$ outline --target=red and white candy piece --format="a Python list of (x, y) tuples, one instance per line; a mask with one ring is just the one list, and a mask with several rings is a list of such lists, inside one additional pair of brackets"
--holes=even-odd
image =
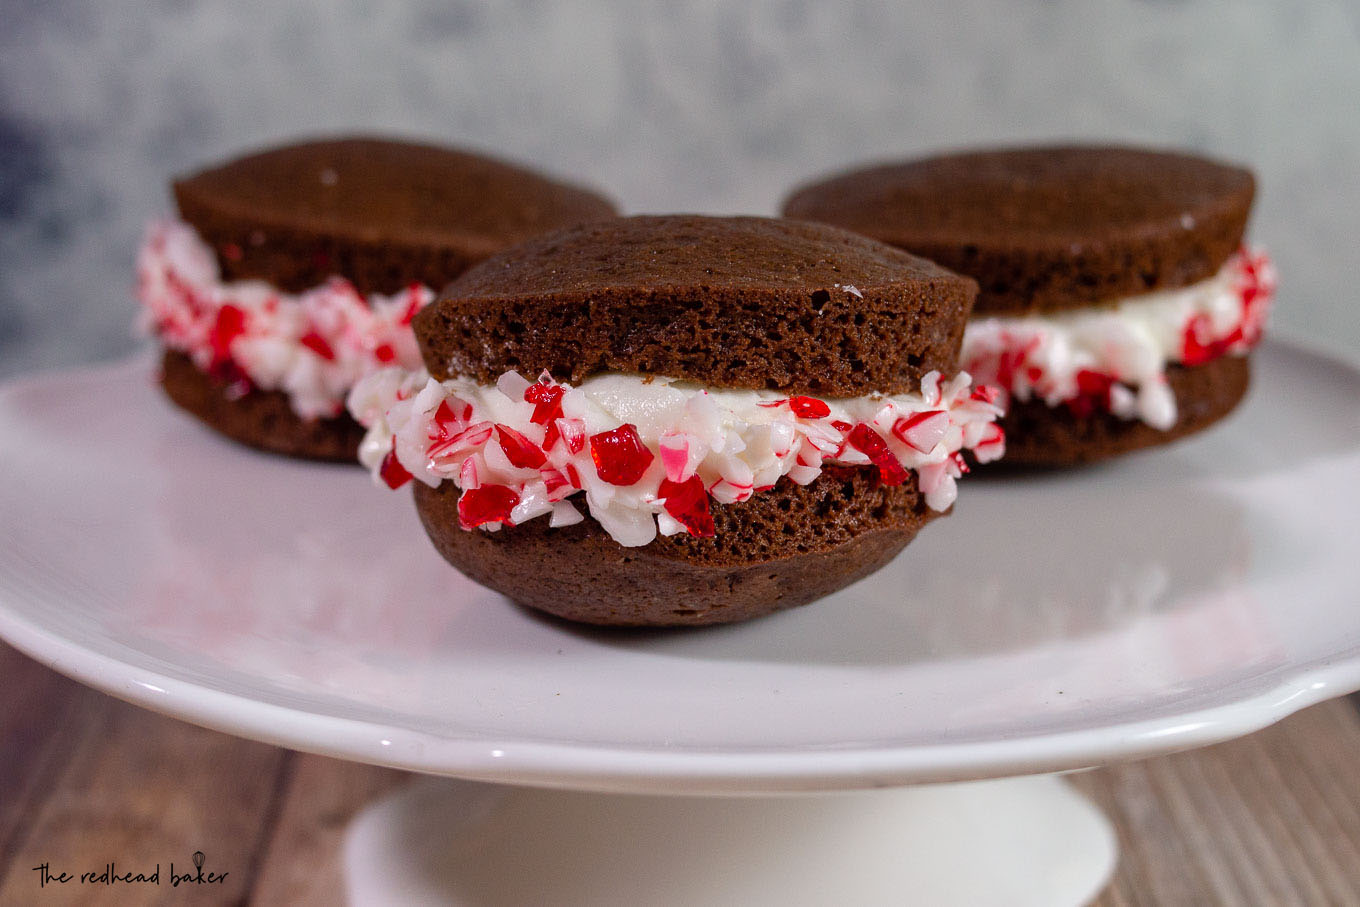
[[(717, 532), (711, 504), (736, 505), (774, 487), (784, 475), (799, 485), (815, 481), (827, 461), (874, 466), (884, 484), (901, 485), (915, 470), (930, 507), (947, 508), (955, 495), (954, 482), (968, 468), (956, 450), (974, 447), (979, 460), (993, 459), (1004, 446), (1004, 434), (992, 423), (999, 411), (994, 391), (970, 388), (966, 375), (942, 383), (934, 374), (922, 382), (929, 399), (880, 396), (830, 402), (805, 395), (763, 400), (757, 392), (697, 391), (669, 410), (647, 409), (647, 381), (638, 390), (642, 429), (630, 421), (607, 428), (611, 411), (597, 401), (618, 399), (619, 379), (611, 379), (609, 394), (601, 397), (555, 382), (546, 372), (533, 382), (509, 373), (489, 389), (460, 378), (441, 383), (419, 374), (404, 378), (373, 377), (372, 389), (358, 393), (354, 408), (387, 442), (387, 466), (366, 459), (385, 482), (409, 481), (397, 457), (422, 464), (421, 481), (455, 480), (463, 491), (458, 510), (463, 527), (495, 529), (549, 514), (551, 525), (569, 525), (582, 517), (569, 500), (582, 490), (591, 514), (621, 545), (645, 545), (659, 530), (704, 536)], [(662, 383), (671, 400), (684, 389)], [(386, 394), (386, 407), (372, 402)]]
[(613, 430), (592, 435), (589, 440), (591, 455), (600, 478), (611, 485), (630, 486), (639, 481), (654, 459), (652, 452), (643, 444), (634, 425), (625, 424)]
[(920, 453), (929, 453), (943, 440), (951, 423), (948, 413), (938, 410), (925, 410), (906, 417), (897, 419), (892, 426), (891, 432), (904, 443)]

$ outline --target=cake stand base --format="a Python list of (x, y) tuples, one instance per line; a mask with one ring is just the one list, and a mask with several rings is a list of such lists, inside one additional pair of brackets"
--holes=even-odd
[(1092, 899), (1108, 881), (1116, 860), (1115, 833), (1099, 811), (1056, 776), (1033, 777), (846, 793), (720, 799), (716, 798), (585, 793), (523, 788), (423, 777), (366, 808), (352, 823), (343, 846), (350, 904), (561, 905), (855, 904), (1080, 905)]

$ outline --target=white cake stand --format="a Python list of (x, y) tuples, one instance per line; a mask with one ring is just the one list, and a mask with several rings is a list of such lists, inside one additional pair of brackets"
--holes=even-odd
[(569, 903), (1081, 903), (1101, 888), (1114, 862), (1113, 836), (1101, 816), (1054, 777), (1029, 777), (1198, 746), (1254, 731), (1304, 706), (1360, 688), (1360, 372), (1283, 342), (1258, 352), (1254, 393), (1230, 421), (1200, 438), (1104, 467), (1063, 474), (966, 480), (955, 514), (932, 525), (886, 570), (815, 605), (739, 626), (680, 632), (598, 632), (538, 617), (467, 581), (439, 560), (413, 517), (408, 496), (374, 489), (360, 470), (291, 462), (237, 448), (202, 429), (160, 399), (147, 361), (26, 380), (0, 390), (0, 634), (36, 659), (110, 694), (202, 725), (298, 749), (462, 779), (422, 779), (360, 816), (347, 839), (350, 893), (356, 902)]

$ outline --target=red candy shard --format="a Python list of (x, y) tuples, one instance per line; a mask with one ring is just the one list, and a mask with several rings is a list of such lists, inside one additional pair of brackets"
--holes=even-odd
[(1007, 349), (1001, 354), (996, 371), (996, 379), (1000, 385), (1009, 389), (1013, 388), (1015, 375), (1024, 359), (1024, 352), (1012, 349)]
[(457, 423), (457, 419), (447, 400), (442, 400), (432, 416), (432, 424), (428, 433), (431, 440), (449, 437)]
[(519, 468), (537, 469), (546, 463), (546, 457), (543, 451), (522, 434), (503, 424), (496, 424), (495, 429), (500, 445), (510, 463)]
[(546, 374), (540, 378), (538, 383), (532, 384), (524, 391), (524, 400), (534, 404), (534, 412), (530, 420), (536, 424), (546, 424), (562, 416), (561, 399), (564, 393), (563, 388), (559, 385), (544, 382)]
[(1204, 364), (1225, 354), (1235, 344), (1246, 339), (1241, 324), (1233, 332), (1226, 337), (1205, 343), (1200, 340), (1201, 334), (1209, 331), (1211, 326), (1208, 316), (1201, 313), (1196, 315), (1187, 323), (1182, 336), (1182, 364), (1189, 366), (1194, 366)]
[(1241, 306), (1239, 319), (1231, 332), (1224, 336), (1206, 341), (1201, 338), (1212, 335), (1212, 322), (1208, 315), (1201, 313), (1192, 317), (1182, 330), (1181, 361), (1188, 366), (1202, 365), (1232, 351), (1243, 351), (1256, 345), (1261, 337), (1274, 288), (1268, 261), (1264, 256), (1253, 257), (1244, 249), (1239, 251), (1242, 279), (1238, 287)]
[(998, 387), (987, 384), (977, 385), (972, 391), (971, 399), (988, 404), (996, 404), (1000, 396), (1000, 391)]
[(881, 481), (887, 485), (899, 485), (906, 481), (908, 475), (905, 469), (889, 449), (884, 439), (866, 424), (862, 423), (854, 426), (848, 437), (849, 444), (867, 456), (879, 470)]
[(412, 474), (398, 461), (395, 450), (395, 438), (393, 438), (392, 448), (388, 451), (380, 465), (379, 472), (381, 478), (390, 489), (395, 490), (403, 486), (412, 479)]
[(573, 454), (579, 453), (585, 448), (586, 438), (584, 422), (578, 419), (556, 419), (556, 424), (567, 445), (568, 451)]
[(555, 469), (544, 469), (541, 473), (549, 501), (554, 503), (567, 497), (576, 490), (566, 475)]
[(1070, 412), (1078, 418), (1088, 418), (1098, 410), (1109, 409), (1110, 390), (1114, 383), (1114, 377), (1086, 369), (1077, 371), (1076, 378), (1078, 392), (1076, 396), (1065, 401)]
[(978, 455), (979, 462), (986, 462), (998, 456), (1004, 450), (1005, 438), (1005, 432), (1001, 425), (993, 423), (988, 426), (985, 434), (973, 448), (974, 452)]
[(824, 401), (806, 396), (793, 396), (788, 399), (788, 403), (791, 410), (797, 417), (813, 419), (826, 417), (830, 415), (830, 408)]
[(408, 300), (407, 307), (400, 320), (400, 324), (404, 326), (409, 325), (421, 307), (421, 284), (417, 282), (410, 283), (407, 288)]
[[(446, 439), (466, 427), (473, 414), (471, 405), (455, 397), (441, 400), (432, 417), (433, 423), (429, 431), (430, 440)], [(454, 400), (456, 407), (450, 404), (449, 399)]]
[(467, 530), (489, 523), (499, 523), (511, 525), (510, 514), (519, 501), (519, 494), (509, 487), (502, 485), (483, 485), (477, 488), (464, 491), (458, 502), (459, 519), (461, 528)]
[(463, 449), (475, 448), (487, 442), (493, 434), (494, 426), (489, 422), (478, 422), (461, 429), (446, 437), (435, 440), (427, 449), (427, 454), (432, 460)]
[(213, 351), (213, 363), (220, 363), (230, 359), (230, 344), (245, 332), (246, 317), (243, 310), (227, 303), (219, 308), (209, 338)]
[(336, 357), (333, 349), (326, 339), (315, 330), (311, 330), (300, 338), (300, 343), (311, 350), (323, 359), (334, 362)]
[(654, 455), (641, 441), (633, 424), (627, 423), (614, 430), (593, 435), (589, 438), (592, 457), (601, 480), (613, 485), (626, 486), (634, 484), (640, 479), (654, 459)]
[(788, 402), (784, 397), (777, 400), (762, 401), (757, 404), (758, 406), (768, 408), (776, 408), (783, 405)]
[(1268, 257), (1263, 254), (1253, 256), (1245, 247), (1239, 251), (1244, 279), (1240, 291), (1243, 310), (1242, 339), (1247, 345), (1254, 345), (1259, 339), (1268, 310), (1270, 300), (1275, 288)]
[(1194, 366), (1210, 361), (1207, 353), (1208, 347), (1199, 340), (1199, 331), (1202, 326), (1207, 326), (1208, 319), (1202, 314), (1196, 314), (1186, 324), (1182, 333), (1182, 346), (1181, 355), (1182, 363), (1188, 366)]
[(220, 250), (223, 258), (228, 261), (234, 263), (239, 262), (243, 259), (244, 255), (242, 247), (238, 244), (233, 242), (229, 242), (222, 245)]
[(586, 438), (584, 424), (580, 419), (557, 418), (547, 423), (543, 450), (551, 450), (561, 439), (566, 445), (569, 453), (575, 454), (584, 449)]
[(1076, 378), (1079, 393), (1102, 400), (1107, 400), (1110, 390), (1114, 383), (1114, 378), (1109, 375), (1085, 369), (1077, 371)]
[(464, 460), (460, 472), (458, 486), (466, 490), (480, 487), (480, 481), (475, 457), (470, 456)]
[(822, 454), (834, 457), (838, 457), (842, 455), (848, 442), (847, 433), (854, 427), (848, 422), (841, 420), (833, 420), (831, 423), (832, 427), (842, 434), (842, 438), (833, 451), (822, 449)]
[(699, 537), (713, 537), (716, 533), (716, 527), (710, 511), (708, 496), (701, 479), (696, 475), (681, 483), (673, 482), (668, 479), (662, 481), (658, 490), (658, 497), (663, 499), (663, 507), (669, 515), (684, 526), (691, 535)]
[(376, 359), (380, 362), (386, 364), (392, 363), (396, 358), (396, 354), (393, 348), (390, 344), (384, 343), (377, 346), (373, 351)]
[[(998, 354), (994, 368), (997, 384), (1008, 391), (1014, 391), (1017, 375), (1023, 375), (1031, 381), (1035, 380), (1033, 370), (1025, 365), (1029, 357), (1042, 343), (1042, 338), (1038, 336), (1031, 336), (1020, 345), (1007, 347)], [(1014, 344), (1017, 338), (1009, 334), (1005, 334), (1002, 342)]]

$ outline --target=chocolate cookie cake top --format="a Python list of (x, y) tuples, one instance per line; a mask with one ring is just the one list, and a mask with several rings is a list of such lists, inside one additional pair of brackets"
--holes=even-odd
[(797, 189), (784, 204), (784, 216), (838, 225), (919, 254), (979, 280), (978, 314), (1063, 310), (1120, 297), (1191, 284), (1213, 275), (1240, 245), (1254, 194), (1254, 177), (1244, 169), (1184, 154), (1109, 146), (1068, 146), (975, 151), (856, 170)]
[(225, 279), (262, 278), (288, 293), (309, 289), (335, 273), (349, 278), (360, 292), (395, 292), (415, 281), (437, 287), (472, 264), (532, 235), (558, 227), (613, 216), (614, 206), (600, 195), (491, 158), (452, 149), (372, 138), (346, 138), (306, 142), (261, 152), (176, 180), (173, 191), (182, 216), (216, 252)]
[(489, 383), (509, 369), (533, 376), (546, 369), (557, 379), (575, 381), (605, 371), (664, 375), (723, 387), (764, 388), (829, 396), (908, 392), (931, 370), (953, 374), (961, 335), (976, 289), (972, 281), (909, 254), (837, 228), (754, 217), (725, 218), (675, 215), (634, 217), (594, 223), (547, 234), (481, 263), (448, 286), (439, 299), (416, 317), (415, 328), (427, 369), (440, 380), (461, 374)]

